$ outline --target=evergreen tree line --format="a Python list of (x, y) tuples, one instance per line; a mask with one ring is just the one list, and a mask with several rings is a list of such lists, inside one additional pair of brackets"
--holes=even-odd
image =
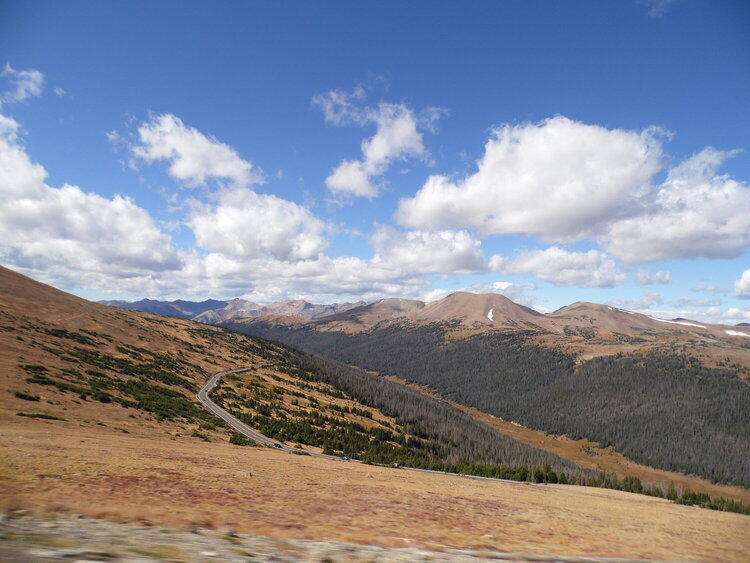
[[(392, 441), (425, 454), (424, 459), (414, 466), (423, 467), (424, 460), (453, 464), (478, 464), (541, 467), (548, 466), (555, 472), (594, 474), (583, 470), (573, 463), (550, 453), (542, 451), (518, 442), (477, 421), (454, 407), (384, 378), (302, 351), (290, 351), (282, 363), (273, 366), (301, 381), (327, 383), (367, 407), (373, 408), (394, 419), (402, 431), (414, 438), (406, 442), (380, 428), (381, 437), (367, 438), (375, 443)], [(264, 429), (280, 439), (326, 447), (325, 431), (317, 435), (315, 428), (325, 428), (329, 430), (335, 426), (332, 418), (314, 414), (302, 424), (289, 420), (285, 412), (276, 412), (273, 417), (266, 411), (246, 422), (251, 426)], [(358, 443), (350, 449), (335, 446), (330, 449), (360, 456), (367, 452), (371, 461), (409, 463), (414, 460), (397, 457), (407, 455), (402, 447), (382, 455)], [(356, 432), (364, 432), (364, 428), (354, 424), (348, 439), (354, 440)]]
[(463, 340), (446, 341), (440, 325), (413, 328), (391, 327), (353, 335), (340, 332), (318, 332), (307, 327), (297, 330), (256, 321), (251, 325), (235, 324), (232, 328), (302, 347), (339, 361), (425, 385), (458, 402), (506, 419), (554, 434), (565, 434), (575, 439), (584, 437), (615, 449), (634, 460), (655, 467), (703, 476), (713, 481), (750, 487), (750, 386), (731, 369), (703, 368), (697, 360), (662, 351), (633, 356), (613, 356), (594, 359), (577, 368), (572, 357), (557, 351), (529, 344), (525, 333), (487, 333)]

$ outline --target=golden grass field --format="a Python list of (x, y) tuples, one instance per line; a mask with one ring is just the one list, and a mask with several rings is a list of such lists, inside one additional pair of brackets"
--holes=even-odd
[(194, 438), (174, 435), (176, 427), (132, 420), (104, 426), (74, 418), (67, 422), (22, 419), (5, 412), (0, 415), (0, 449), (3, 453), (0, 477), (0, 510), (24, 509), (41, 514), (72, 512), (94, 517), (175, 526), (234, 527), (238, 532), (272, 536), (344, 541), (389, 546), (417, 546), (438, 550), (450, 547), (518, 552), (703, 561), (746, 561), (750, 550), (750, 517), (677, 505), (660, 499), (608, 490), (566, 486), (499, 482), (370, 466), (353, 462), (331, 461), (282, 453), (266, 448), (233, 446), (223, 442), (206, 443)]

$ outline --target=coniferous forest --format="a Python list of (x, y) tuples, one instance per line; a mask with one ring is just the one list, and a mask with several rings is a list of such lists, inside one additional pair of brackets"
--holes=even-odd
[(527, 333), (485, 333), (466, 339), (445, 341), (443, 327), (437, 324), (420, 327), (392, 327), (356, 334), (316, 331), (308, 327), (296, 330), (257, 321), (251, 325), (226, 323), (231, 328), (298, 346), (343, 362), (426, 386), (449, 398), (502, 418), (554, 434), (565, 434), (573, 438), (586, 438), (610, 446), (634, 460), (660, 468), (695, 474), (719, 482), (750, 486), (750, 387), (733, 369), (705, 368), (695, 359), (667, 351), (627, 356), (600, 357), (576, 367), (574, 358), (560, 352), (530, 344)]

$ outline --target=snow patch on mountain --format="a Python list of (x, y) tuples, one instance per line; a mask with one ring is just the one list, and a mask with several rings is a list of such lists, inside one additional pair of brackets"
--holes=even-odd
[(676, 324), (687, 326), (691, 326), (701, 328), (707, 328), (704, 326), (699, 324), (682, 321), (675, 321), (660, 319), (654, 317), (650, 317), (655, 321), (667, 323)]
[(750, 339), (750, 334), (749, 334), (742, 332), (731, 330), (725, 330), (725, 333), (731, 336), (740, 336), (749, 337)]

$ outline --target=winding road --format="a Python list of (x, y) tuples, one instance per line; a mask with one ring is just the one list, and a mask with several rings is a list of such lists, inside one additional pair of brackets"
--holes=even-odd
[[(261, 433), (238, 420), (227, 411), (219, 406), (210, 399), (209, 395), (221, 377), (227, 374), (240, 373), (267, 366), (273, 364), (264, 364), (255, 366), (234, 369), (220, 372), (211, 377), (197, 395), (198, 400), (211, 412), (222, 419), (239, 433), (258, 443), (272, 447), (284, 452), (291, 453), (297, 452), (314, 457), (333, 460), (344, 460), (342, 457), (319, 453), (289, 446), (271, 438)], [(520, 484), (521, 482), (505, 479), (479, 476), (468, 474), (453, 473), (426, 469), (398, 466), (402, 470), (445, 475), (481, 480)], [(524, 485), (538, 486), (546, 488), (559, 489), (565, 489), (565, 486), (540, 483), (523, 482)], [(347, 458), (348, 462), (363, 463), (359, 460)], [(591, 493), (596, 494), (597, 489), (592, 489)]]
[(227, 374), (233, 374), (245, 372), (254, 369), (267, 366), (273, 364), (264, 364), (262, 365), (240, 368), (220, 372), (211, 377), (197, 395), (197, 399), (211, 412), (222, 419), (239, 433), (252, 440), (258, 443), (269, 446), (274, 447), (280, 451), (291, 453), (300, 452), (315, 457), (337, 460), (342, 458), (335, 456), (313, 452), (299, 448), (295, 448), (279, 442), (263, 434), (243, 423), (233, 416), (227, 411), (219, 406), (210, 399), (209, 394), (214, 388), (221, 377)]

